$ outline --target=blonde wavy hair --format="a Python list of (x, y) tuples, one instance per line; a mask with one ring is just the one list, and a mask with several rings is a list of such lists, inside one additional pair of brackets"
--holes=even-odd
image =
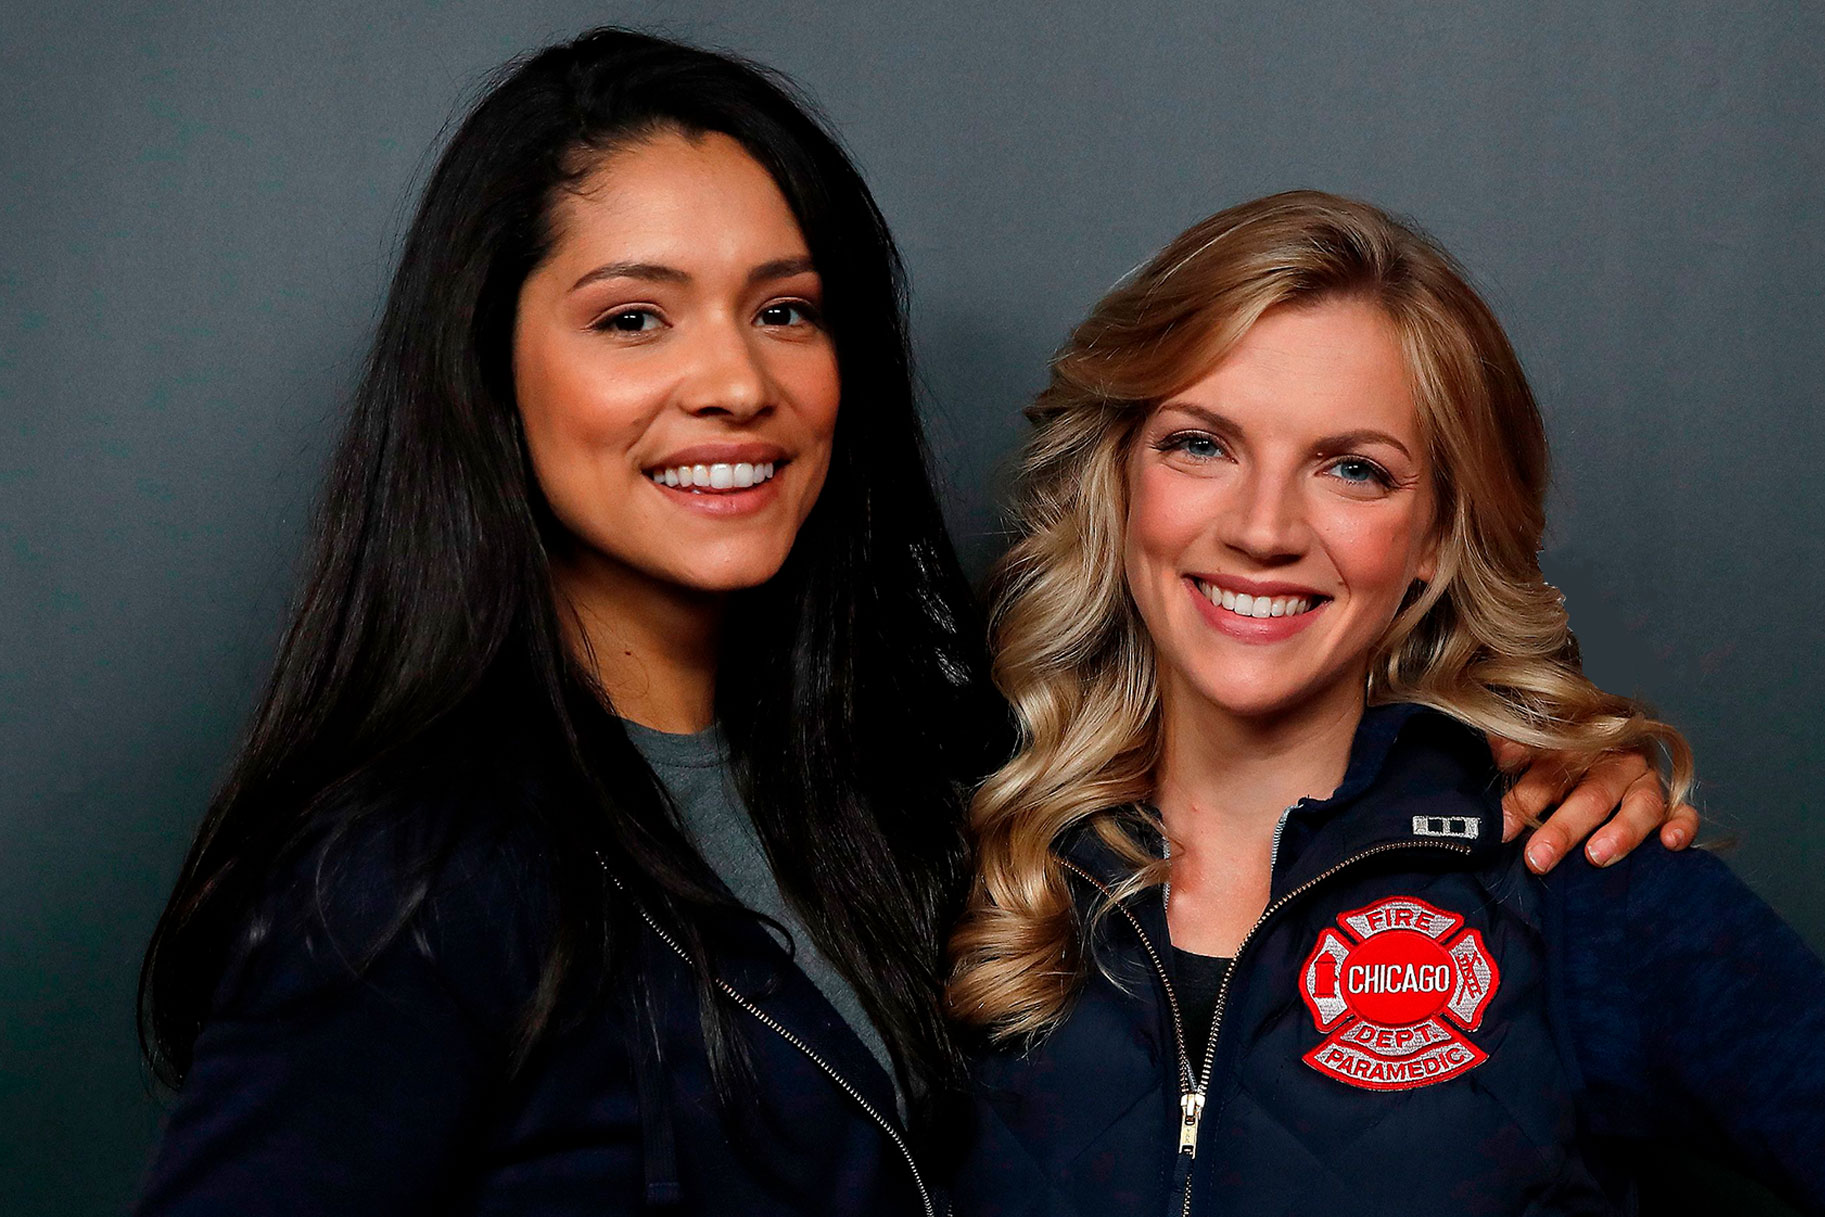
[(1537, 560), (1546, 518), (1547, 443), (1540, 413), (1506, 334), (1454, 260), (1427, 237), (1368, 203), (1300, 190), (1241, 204), (1195, 224), (1098, 303), (1053, 360), (1049, 385), (1027, 413), (1034, 426), (1020, 464), (1016, 502), (1017, 540), (995, 573), (993, 624), (996, 682), (1014, 707), (1021, 732), (1018, 753), (983, 784), (972, 804), (978, 863), (965, 915), (952, 938), (948, 1002), (954, 1016), (999, 1038), (1041, 1035), (1063, 1015), (1084, 976), (1081, 936), (1055, 847), (1072, 828), (1086, 823), (1133, 864), (1119, 897), (1164, 878), (1165, 865), (1134, 835), (1134, 804), (1150, 795), (1161, 741), (1154, 650), (1124, 580), (1125, 468), (1133, 438), (1154, 405), (1202, 377), (1267, 310), (1347, 297), (1381, 306), (1399, 333), (1435, 482), (1439, 544), (1435, 577), (1411, 594), (1378, 644), (1367, 688), (1370, 702), (1418, 702), (1512, 741), (1568, 754), (1583, 767), (1609, 752), (1640, 749), (1659, 757), (1673, 798), (1682, 799), (1692, 786), (1692, 754), (1682, 736), (1634, 701), (1599, 690), (1580, 670), (1560, 594), (1543, 579)]

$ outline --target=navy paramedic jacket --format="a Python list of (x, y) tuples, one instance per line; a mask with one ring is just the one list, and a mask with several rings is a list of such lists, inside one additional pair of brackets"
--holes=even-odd
[[(569, 1020), (517, 1076), (507, 1076), (509, 1033), (537, 978), (541, 899), (540, 855), (522, 826), (526, 775), (498, 772), (504, 748), (488, 747), (472, 766), (452, 757), (451, 781), (347, 851), (319, 926), (295, 882), (274, 892), (273, 916), (290, 930), (268, 933), (226, 975), (135, 1211), (143, 1217), (209, 1217), (505, 1214), (534, 1217), (634, 1214), (915, 1215), (928, 1211), (904, 1153), (890, 1080), (856, 1035), (764, 929), (743, 920), (719, 935), (715, 970), (798, 1044), (752, 1013), (732, 1014), (751, 1051), (757, 1085), (744, 1107), (725, 1112), (713, 1097), (694, 989), (683, 962), (649, 931), (634, 943), (651, 986), (659, 1051), (647, 1054), (623, 992)], [(358, 980), (346, 955), (377, 923), (403, 882), (391, 862), (403, 834), (452, 820), (467, 823), (423, 911)], [(321, 853), (300, 863), (296, 878), (314, 875)], [(864, 1103), (895, 1129), (890, 1136), (863, 1107)], [(843, 1079), (837, 1083), (807, 1053), (813, 1053)]]
[[(1627, 1138), (1688, 1139), (1725, 1154), (1811, 1212), (1825, 1209), (1825, 965), (1710, 854), (1671, 854), (1652, 842), (1606, 871), (1574, 863), (1541, 880), (1524, 869), (1518, 847), (1503, 845), (1497, 781), (1483, 739), (1436, 713), (1399, 705), (1366, 712), (1344, 781), (1329, 800), (1298, 803), (1281, 822), (1267, 912), (1239, 949), (1223, 994), (1209, 1063), (1182, 1061), (1162, 893), (1156, 886), (1091, 924), (1095, 968), (1064, 1022), (1033, 1048), (984, 1052), (976, 1062), (977, 1093), (952, 1196), (960, 1217), (1108, 1214), (1336, 1217), (1346, 1215), (1604, 1214), (1633, 1212), (1633, 1187), (1617, 1154)], [(1063, 853), (1085, 919), (1122, 872), (1095, 834), (1082, 833)]]

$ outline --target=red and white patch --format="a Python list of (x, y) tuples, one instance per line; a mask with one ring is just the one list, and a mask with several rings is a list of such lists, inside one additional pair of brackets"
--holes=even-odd
[(1448, 1080), (1480, 1064), (1488, 1056), (1461, 1033), (1477, 1030), (1501, 977), (1478, 931), (1472, 929), (1451, 940), (1464, 919), (1412, 897), (1390, 897), (1337, 918), (1344, 933), (1326, 928), (1301, 971), (1301, 992), (1319, 1030), (1331, 1033), (1302, 1059), (1314, 1068), (1352, 1086), (1374, 1090), (1411, 1089)]

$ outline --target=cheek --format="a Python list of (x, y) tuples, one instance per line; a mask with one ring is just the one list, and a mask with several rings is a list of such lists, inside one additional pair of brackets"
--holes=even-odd
[(1129, 467), (1128, 511), (1123, 543), (1123, 572), (1129, 593), (1147, 629), (1159, 647), (1171, 652), (1181, 629), (1187, 627), (1182, 615), (1188, 604), (1181, 587), (1181, 573), (1208, 530), (1215, 510), (1214, 488), (1204, 480), (1188, 477), (1156, 464), (1149, 466), (1140, 457)]
[(1205, 529), (1213, 513), (1208, 494), (1194, 481), (1161, 466), (1142, 464), (1130, 471), (1125, 551), (1131, 580), (1147, 572), (1153, 579), (1169, 578), (1176, 581), (1180, 560)]
[(826, 343), (818, 347), (795, 353), (796, 358), (780, 361), (773, 374), (785, 400), (790, 402), (804, 435), (805, 451), (800, 460), (810, 456), (827, 466), (836, 426), (841, 398), (841, 384), (835, 350)]
[(841, 395), (841, 383), (835, 351), (827, 342), (803, 353), (802, 357), (786, 362), (779, 378), (785, 390), (811, 424), (821, 426), (826, 431), (833, 428)]
[(1359, 598), (1387, 601), (1390, 617), (1417, 572), (1418, 559), (1423, 546), (1429, 515), (1423, 508), (1404, 506), (1384, 514), (1358, 511), (1342, 512), (1326, 527), (1327, 547), (1345, 582)]
[(653, 416), (663, 395), (645, 383), (638, 368), (608, 368), (590, 347), (587, 336), (522, 335), (516, 338), (514, 372), (516, 396), (529, 454), (541, 489), (558, 517), (574, 529), (579, 513), (598, 514), (626, 492), (620, 483), (639, 474), (630, 453)]
[(560, 337), (530, 340), (515, 345), (515, 383), (519, 409), (529, 437), (577, 440), (597, 436), (606, 437), (624, 431), (650, 413), (638, 368), (607, 367), (582, 344)]

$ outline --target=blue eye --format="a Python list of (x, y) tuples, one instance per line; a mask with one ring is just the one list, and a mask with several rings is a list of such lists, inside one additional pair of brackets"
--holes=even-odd
[(1218, 459), (1226, 455), (1226, 449), (1216, 438), (1206, 433), (1194, 432), (1180, 432), (1167, 437), (1158, 443), (1158, 450), (1167, 453), (1178, 452), (1198, 461)]
[(1392, 485), (1392, 477), (1377, 464), (1365, 458), (1345, 456), (1331, 465), (1329, 471), (1345, 482), (1361, 485), (1376, 485), (1387, 487)]

